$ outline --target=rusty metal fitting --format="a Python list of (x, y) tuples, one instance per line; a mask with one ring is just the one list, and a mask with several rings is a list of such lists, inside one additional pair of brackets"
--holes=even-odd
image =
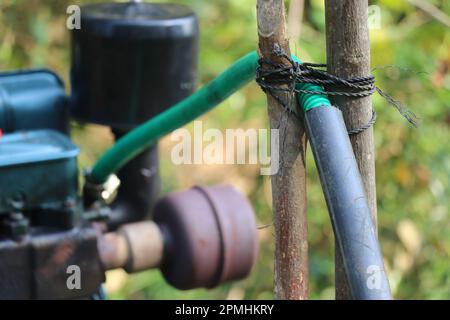
[(128, 224), (121, 227), (118, 232), (123, 235), (126, 240), (130, 250), (129, 254), (129, 258), (124, 268), (128, 272), (136, 272), (152, 268), (156, 268), (160, 266), (163, 257), (164, 245), (161, 232), (158, 226), (152, 221), (143, 222)]
[(143, 222), (128, 224), (123, 226), (116, 232), (108, 233), (102, 236), (99, 241), (99, 250), (102, 263), (105, 270), (120, 268), (124, 269), (130, 273), (159, 267), (163, 256), (163, 239), (159, 228), (152, 220)]

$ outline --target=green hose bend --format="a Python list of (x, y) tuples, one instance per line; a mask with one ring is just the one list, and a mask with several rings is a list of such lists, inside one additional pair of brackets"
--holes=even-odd
[[(104, 183), (110, 174), (117, 172), (121, 167), (148, 147), (157, 142), (158, 139), (192, 121), (213, 108), (249, 82), (254, 80), (258, 66), (258, 53), (254, 51), (244, 56), (213, 80), (192, 95), (136, 128), (116, 142), (117, 143), (104, 153), (94, 166), (89, 177), (89, 181), (96, 184)], [(305, 112), (315, 107), (326, 105), (331, 105), (326, 95), (298, 93), (297, 97), (300, 105)], [(323, 91), (322, 87), (312, 84), (298, 83), (296, 88), (300, 90), (317, 91)], [(293, 57), (296, 61), (300, 62), (297, 58)]]

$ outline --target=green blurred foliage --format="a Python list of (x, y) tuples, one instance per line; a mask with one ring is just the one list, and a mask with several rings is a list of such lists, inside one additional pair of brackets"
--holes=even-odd
[[(375, 126), (378, 206), (380, 239), (395, 298), (423, 298), (444, 299), (450, 297), (450, 185), (450, 33), (448, 28), (429, 15), (411, 5), (407, 0), (378, 0), (370, 3), (381, 7), (381, 28), (371, 30), (372, 62), (378, 85), (417, 113), (421, 119), (421, 127), (413, 129), (395, 110), (379, 97), (374, 96), (374, 105), (380, 118)], [(67, 5), (102, 1), (82, 0), (1, 0), (0, 5), (0, 70), (45, 66), (54, 69), (67, 80), (69, 69), (69, 34), (65, 27)], [(173, 0), (190, 6), (199, 14), (201, 30), (201, 45), (199, 69), (199, 85), (207, 82), (239, 57), (257, 46), (255, 0)], [(248, 279), (209, 290), (177, 291), (166, 284), (157, 270), (129, 276), (116, 272), (108, 275), (108, 285), (112, 298), (165, 299), (206, 298), (263, 299), (272, 297), (273, 247), (273, 227), (260, 229), (261, 251), (256, 268)], [(161, 170), (164, 192), (188, 187), (196, 183), (218, 183), (225, 181), (236, 184), (247, 193), (255, 207), (260, 225), (271, 225), (270, 179), (258, 175), (258, 170), (240, 166), (212, 168), (185, 166), (173, 166), (170, 161), (170, 143), (165, 139), (161, 144)], [(310, 260), (310, 290), (312, 299), (329, 299), (334, 297), (334, 242), (330, 223), (312, 156), (308, 152), (308, 201)], [(266, 128), (267, 124), (265, 97), (255, 84), (250, 84), (203, 118), (206, 126), (223, 129), (240, 127)], [(309, 0), (306, 4), (300, 39), (291, 39), (293, 51), (305, 61), (325, 62), (324, 5), (322, 0)], [(80, 161), (83, 166), (91, 165), (112, 140), (106, 131), (98, 127), (74, 125), (74, 139), (84, 148)], [(428, 1), (450, 16), (450, 2), (443, 0)]]

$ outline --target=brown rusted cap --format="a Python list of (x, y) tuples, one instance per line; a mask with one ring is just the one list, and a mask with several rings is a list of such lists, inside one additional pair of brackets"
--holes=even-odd
[(254, 213), (248, 200), (231, 186), (221, 185), (210, 187), (195, 187), (187, 191), (174, 193), (160, 200), (155, 208), (154, 219), (161, 229), (165, 242), (165, 251), (162, 272), (168, 282), (179, 289), (189, 289), (201, 287), (213, 287), (224, 281), (236, 280), (243, 278), (249, 274), (255, 262), (258, 250), (256, 223)]

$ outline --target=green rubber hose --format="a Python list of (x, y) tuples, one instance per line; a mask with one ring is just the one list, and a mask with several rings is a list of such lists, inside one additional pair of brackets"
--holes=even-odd
[[(331, 106), (331, 103), (326, 95), (307, 93), (303, 93), (301, 92), (297, 94), (297, 99), (299, 104), (305, 113), (306, 112), (313, 108), (321, 106)], [(314, 84), (306, 83), (296, 83), (296, 90), (302, 91), (317, 92), (324, 92), (324, 89), (320, 86)], [(297, 57), (293, 56), (292, 57), (293, 60), (298, 63), (302, 63)]]
[[(91, 183), (100, 184), (105, 182), (109, 175), (116, 172), (129, 161), (170, 132), (192, 121), (213, 108), (223, 101), (250, 81), (254, 80), (258, 66), (258, 52), (253, 51), (239, 59), (235, 63), (213, 80), (192, 95), (131, 131), (120, 139), (108, 150), (103, 154), (93, 167), (89, 177)], [(304, 111), (320, 106), (331, 105), (329, 101), (325, 95), (298, 93), (298, 100)], [(300, 90), (317, 91), (323, 91), (322, 87), (311, 84), (300, 83), (295, 87)], [(300, 62), (297, 58), (293, 57), (296, 61)]]

